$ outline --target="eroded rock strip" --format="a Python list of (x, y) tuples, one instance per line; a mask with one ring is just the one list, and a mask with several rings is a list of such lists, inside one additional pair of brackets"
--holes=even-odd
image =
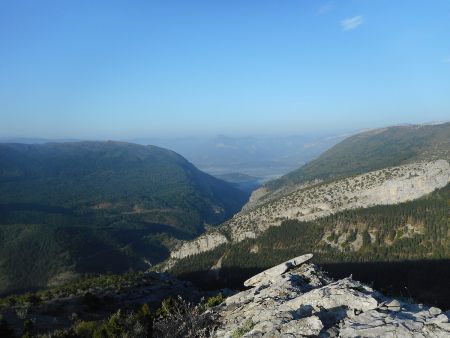
[(374, 171), (353, 177), (342, 179), (327, 183), (323, 183), (310, 186), (300, 185), (296, 190), (291, 187), (288, 194), (270, 202), (250, 209), (247, 208), (222, 225), (219, 230), (212, 231), (194, 240), (183, 244), (171, 253), (171, 259), (174, 260), (183, 258), (212, 250), (223, 244), (239, 242), (249, 238), (255, 238), (271, 227), (281, 225), (283, 220), (309, 221), (330, 215), (344, 210), (369, 207), (377, 205), (384, 205), (395, 204), (416, 199), (443, 187), (450, 182), (450, 164), (445, 160), (441, 159), (436, 161), (411, 163), (405, 165)]

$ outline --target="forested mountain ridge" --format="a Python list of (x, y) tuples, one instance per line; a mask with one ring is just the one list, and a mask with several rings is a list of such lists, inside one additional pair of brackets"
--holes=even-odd
[[(174, 152), (157, 147), (110, 141), (111, 142), (82, 142), (52, 143), (40, 145), (8, 144), (0, 145), (0, 203), (34, 203), (71, 208), (83, 208), (114, 209), (132, 212), (141, 209), (148, 211), (157, 209), (163, 214), (165, 209), (194, 210), (199, 216), (190, 226), (202, 227), (202, 221), (209, 223), (220, 223), (238, 211), (245, 200), (245, 195), (226, 183), (200, 171), (182, 157)], [(186, 227), (187, 223), (179, 226)]]
[[(318, 159), (296, 170), (306, 172), (317, 166), (317, 172), (311, 172), (310, 181), (289, 185), (260, 198), (256, 202), (249, 202), (242, 211), (217, 229), (201, 236), (194, 241), (185, 243), (170, 254), (174, 260), (214, 249), (226, 243), (236, 243), (249, 238), (256, 238), (273, 226), (279, 226), (286, 220), (308, 221), (327, 216), (344, 210), (371, 207), (376, 205), (395, 204), (419, 198), (445, 186), (450, 180), (449, 154), (450, 150), (450, 122), (440, 125), (396, 127), (362, 133), (345, 140), (328, 151)], [(382, 165), (387, 166), (355, 175), (366, 168), (375, 168)], [(327, 163), (342, 164), (333, 170)], [(385, 139), (379, 136), (387, 133), (389, 137)], [(374, 154), (374, 158), (367, 158), (367, 154)], [(397, 161), (405, 164), (393, 166)], [(325, 176), (325, 172), (336, 173)], [(345, 152), (344, 161), (340, 158)], [(355, 151), (350, 150), (355, 146)]]
[(450, 122), (433, 125), (416, 125), (396, 126), (365, 131), (349, 137), (325, 152), (316, 159), (278, 179), (268, 182), (267, 187), (272, 190), (282, 186), (299, 184), (316, 179), (324, 180), (350, 176), (389, 167), (422, 160), (450, 159)]
[(440, 159), (450, 160), (450, 122), (432, 125), (414, 125), (396, 126), (371, 130), (359, 133), (347, 138), (322, 154), (318, 158), (279, 178), (268, 182), (261, 188), (254, 192), (247, 206), (249, 208), (256, 204), (260, 204), (289, 193), (299, 187), (305, 186), (319, 182), (339, 179), (385, 168), (420, 161), (430, 161)]
[(131, 268), (140, 269), (165, 258), (174, 240), (191, 238), (203, 232), (206, 227), (222, 222), (238, 212), (247, 199), (248, 195), (229, 184), (202, 172), (178, 154), (162, 148), (119, 142), (70, 142), (27, 145), (23, 144), (0, 144), (0, 291), (40, 286), (80, 273), (121, 272)]

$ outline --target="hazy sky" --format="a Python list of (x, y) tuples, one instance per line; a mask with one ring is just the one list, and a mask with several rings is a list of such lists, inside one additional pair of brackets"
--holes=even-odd
[(276, 133), (359, 128), (450, 119), (450, 1), (382, 0), (327, 1), (285, 0), (132, 1), (32, 0), (0, 1), (0, 136), (53, 137), (126, 137), (156, 135), (187, 135), (197, 133), (222, 133), (235, 134)]

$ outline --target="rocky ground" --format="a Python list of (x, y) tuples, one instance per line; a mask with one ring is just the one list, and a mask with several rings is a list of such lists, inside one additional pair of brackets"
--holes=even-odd
[(258, 274), (244, 283), (252, 288), (227, 298), (225, 302), (211, 310), (211, 314), (218, 318), (219, 326), (215, 333), (215, 337), (348, 337), (450, 337), (450, 311), (444, 312), (439, 309), (387, 297), (350, 277), (334, 281), (316, 266), (308, 262), (312, 255), (303, 255)]

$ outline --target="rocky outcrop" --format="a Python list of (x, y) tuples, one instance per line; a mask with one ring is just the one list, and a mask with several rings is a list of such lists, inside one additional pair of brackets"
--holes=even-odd
[(228, 239), (222, 234), (218, 232), (209, 232), (199, 237), (195, 240), (188, 242), (183, 243), (176, 251), (171, 252), (171, 258), (180, 259), (203, 252), (212, 250), (217, 247), (223, 244), (228, 243)]
[(276, 277), (282, 274), (287, 271), (293, 267), (300, 265), (310, 260), (314, 256), (311, 254), (306, 254), (308, 255), (303, 255), (292, 259), (273, 267), (262, 272), (245, 281), (243, 286), (253, 286), (268, 280), (272, 277)]
[(257, 204), (252, 208), (246, 208), (220, 227), (220, 231), (227, 233), (227, 237), (216, 230), (202, 236), (175, 249), (171, 254), (171, 259), (178, 259), (208, 251), (228, 242), (239, 242), (248, 238), (255, 238), (272, 226), (279, 226), (284, 220), (293, 219), (301, 221), (309, 221), (348, 209), (365, 208), (377, 205), (395, 204), (416, 199), (430, 193), (436, 189), (444, 187), (450, 180), (450, 164), (443, 159), (429, 162), (419, 162), (375, 171), (326, 183), (320, 182), (310, 185), (301, 185), (290, 189), (288, 193), (261, 205)]
[[(439, 309), (418, 304), (412, 304), (387, 297), (350, 277), (335, 281), (331, 280), (327, 275), (313, 264), (307, 263), (312, 255), (305, 255), (279, 265), (277, 269), (272, 268), (252, 278), (252, 288), (229, 297), (226, 301), (211, 311), (214, 316), (218, 318), (220, 324), (215, 333), (215, 337), (302, 337), (307, 336), (330, 337), (450, 337), (449, 313), (444, 313)], [(279, 267), (286, 266), (287, 270)]]
[(412, 200), (419, 198), (437, 189), (445, 186), (450, 180), (450, 164), (443, 159), (431, 162), (421, 162), (391, 168), (387, 168), (348, 178), (299, 189), (271, 202), (235, 216), (228, 224), (231, 233), (231, 237), (234, 242), (238, 242), (248, 238), (253, 238), (273, 226), (279, 226), (285, 219), (295, 219), (301, 221), (309, 221), (348, 209), (365, 208), (377, 205), (395, 204)]

